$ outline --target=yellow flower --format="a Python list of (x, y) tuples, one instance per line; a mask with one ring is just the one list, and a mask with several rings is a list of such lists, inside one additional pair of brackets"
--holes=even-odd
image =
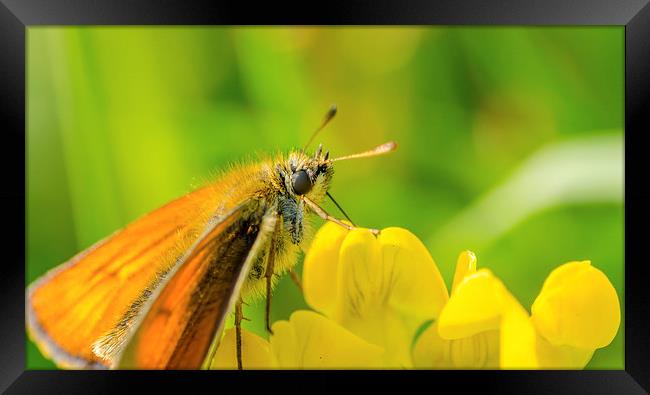
[(387, 367), (412, 367), (410, 350), (416, 330), (426, 321), (437, 318), (448, 298), (447, 289), (435, 263), (420, 240), (407, 230), (399, 228), (383, 229), (377, 237), (366, 229), (346, 230), (337, 225), (328, 223), (319, 230), (305, 258), (303, 269), (303, 287), (306, 302), (313, 308), (362, 339), (385, 350), (383, 365)]
[(272, 329), (274, 333), (271, 339), (271, 347), (274, 357), (275, 366), (283, 368), (379, 368), (384, 360), (384, 351), (379, 347), (364, 340), (332, 321), (312, 311), (298, 311), (293, 313), (288, 321), (275, 322)]
[(606, 276), (587, 261), (568, 263), (557, 268), (550, 274), (534, 304), (530, 316), (503, 284), (487, 269), (476, 270), (476, 257), (467, 250), (459, 256), (451, 298), (443, 309), (437, 322), (426, 330), (418, 340), (413, 351), (414, 364), (419, 367), (454, 368), (501, 368), (512, 369), (535, 368), (582, 368), (588, 363), (596, 349), (608, 345), (616, 335), (620, 322), (620, 308), (616, 292)]
[[(242, 328), (242, 365), (247, 369), (266, 369), (275, 367), (269, 343), (264, 339)], [(225, 329), (222, 339), (209, 366), (210, 369), (237, 369), (236, 344), (236, 333), (234, 328)]]
[[(426, 321), (437, 318), (448, 297), (446, 286), (433, 260), (420, 240), (407, 230), (396, 228), (385, 228), (377, 237), (368, 229), (346, 230), (335, 224), (327, 223), (318, 232), (305, 258), (303, 269), (303, 287), (305, 299), (310, 306), (321, 314), (310, 311), (295, 311), (288, 321), (275, 322), (272, 327), (273, 333), (268, 350), (272, 357), (256, 356), (256, 360), (271, 361), (267, 367), (286, 368), (353, 368), (412, 367), (411, 354), (412, 341), (418, 328)], [(234, 351), (235, 347), (234, 337), (226, 333), (215, 358), (229, 363), (228, 367), (235, 367)], [(243, 350), (243, 356), (246, 352), (265, 353), (267, 348), (259, 347), (254, 350)]]
[[(583, 368), (597, 349), (608, 345), (617, 333), (620, 322), (620, 308), (616, 292), (606, 276), (587, 261), (567, 263), (554, 270), (547, 279), (529, 314), (493, 273), (486, 269), (477, 270), (477, 260), (473, 253), (466, 251), (459, 255), (450, 296), (435, 263), (422, 243), (409, 231), (399, 228), (384, 228), (377, 237), (367, 229), (346, 230), (328, 222), (318, 232), (305, 258), (303, 270), (303, 287), (305, 300), (315, 311), (295, 311), (287, 321), (274, 322), (270, 343), (242, 329), (243, 362), (244, 368), (401, 368), (405, 367), (436, 368)], [(211, 365), (215, 368), (236, 368), (234, 329), (226, 331)], [(426, 321), (434, 321), (417, 339), (413, 346), (416, 332)]]
[[(341, 368), (377, 368), (381, 366), (384, 353), (382, 349), (365, 341), (331, 321), (313, 311), (298, 311), (293, 313), (288, 321), (279, 321), (273, 324), (273, 335), (270, 343), (242, 328), (242, 365), (246, 369), (291, 368), (307, 368), (311, 369), (322, 368), (332, 369)], [(210, 365), (210, 369), (237, 369), (235, 328), (229, 328), (225, 333)]]

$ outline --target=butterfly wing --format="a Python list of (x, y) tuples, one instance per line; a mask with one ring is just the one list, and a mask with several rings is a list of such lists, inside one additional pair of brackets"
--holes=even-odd
[(27, 327), (31, 337), (42, 351), (62, 367), (83, 368), (91, 367), (98, 368), (107, 367), (109, 363), (93, 353), (91, 345), (95, 340), (115, 326), (125, 311), (142, 290), (160, 273), (166, 271), (184, 251), (184, 246), (191, 244), (200, 230), (195, 228), (217, 205), (218, 196), (213, 187), (207, 186), (177, 199), (141, 218), (120, 231), (82, 252), (66, 263), (52, 270), (28, 288), (26, 300)]
[(201, 367), (213, 343), (221, 333), (227, 315), (234, 304), (252, 263), (262, 255), (273, 233), (277, 217), (275, 211), (268, 211), (257, 199), (251, 199), (236, 210), (235, 214), (220, 222), (208, 225), (205, 231), (151, 297), (118, 360), (117, 366), (121, 368), (160, 369), (197, 369)]

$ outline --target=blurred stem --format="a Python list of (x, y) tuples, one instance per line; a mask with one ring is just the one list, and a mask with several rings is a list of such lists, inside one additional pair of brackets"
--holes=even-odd
[(487, 247), (527, 218), (545, 209), (568, 204), (622, 202), (624, 194), (623, 183), (623, 140), (619, 130), (610, 134), (553, 144), (539, 150), (523, 163), (508, 179), (485, 194), (438, 230), (429, 240), (433, 251), (454, 254), (463, 249), (471, 248), (475, 252)]

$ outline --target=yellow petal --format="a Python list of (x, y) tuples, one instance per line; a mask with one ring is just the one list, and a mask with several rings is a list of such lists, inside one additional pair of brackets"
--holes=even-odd
[(448, 298), (446, 287), (433, 260), (424, 246), (412, 233), (400, 228), (384, 229), (377, 238), (368, 229), (357, 229), (350, 232), (341, 246), (338, 279), (339, 286), (334, 317), (336, 321), (359, 336), (385, 349), (387, 354), (387, 363), (392, 366), (410, 366), (410, 352), (411, 340), (417, 329), (425, 320), (435, 318)]
[(437, 266), (425, 246), (413, 233), (401, 228), (392, 227), (382, 230), (377, 239), (381, 249), (381, 260), (384, 266), (384, 274), (392, 277), (389, 299), (391, 305), (403, 313), (424, 320), (432, 318), (437, 318), (442, 308), (448, 302), (448, 294), (446, 286)]
[(481, 332), (499, 329), (500, 319), (506, 308), (513, 298), (502, 283), (487, 269), (482, 269), (466, 277), (458, 284), (455, 291), (442, 311), (438, 321), (440, 336), (446, 339), (457, 339), (471, 336)]
[(519, 305), (512, 304), (508, 312), (504, 314), (501, 325), (501, 367), (505, 369), (583, 369), (587, 364), (593, 355), (594, 349), (583, 349), (567, 346), (555, 346), (546, 341), (536, 330), (527, 312)]
[(449, 357), (453, 368), (464, 369), (497, 369), (499, 365), (500, 339), (500, 332), (496, 330), (489, 330), (491, 331), (482, 332), (466, 338), (450, 340)]
[(283, 321), (276, 321), (272, 326), (273, 334), (270, 339), (272, 353), (274, 363), (277, 367), (284, 368), (298, 368), (302, 366), (302, 360), (301, 362), (302, 353), (298, 342), (298, 338), (294, 326), (288, 321), (281, 320)]
[(448, 298), (446, 287), (435, 263), (422, 243), (409, 231), (399, 228), (386, 228), (376, 238), (368, 229), (356, 229), (350, 232), (344, 240), (340, 248), (337, 301), (339, 314), (352, 314), (363, 315), (368, 310), (372, 311), (380, 308), (393, 307), (406, 314), (417, 316), (424, 319), (435, 318)]
[(304, 296), (308, 305), (326, 315), (331, 317), (334, 311), (337, 289), (337, 278), (339, 254), (340, 247), (348, 231), (341, 226), (327, 221), (317, 232), (305, 257), (303, 267), (303, 286)]
[(314, 312), (301, 310), (293, 313), (288, 321), (278, 321), (273, 326), (274, 334), (271, 338), (271, 349), (279, 367), (284, 368), (376, 368), (381, 366), (384, 358), (384, 353), (382, 349), (365, 341), (334, 322)]
[(595, 350), (593, 349), (584, 349), (567, 346), (555, 346), (546, 341), (545, 338), (538, 334), (537, 336), (536, 349), (537, 356), (539, 363), (541, 369), (583, 369), (591, 359)]
[(387, 310), (372, 314), (368, 314), (362, 317), (348, 317), (340, 324), (356, 335), (377, 346), (385, 350), (383, 366), (395, 368), (405, 368), (412, 367), (412, 362), (410, 356), (410, 350), (415, 332), (417, 327), (410, 326), (407, 318), (402, 316), (394, 310)]
[(534, 327), (530, 320), (528, 313), (520, 306), (509, 303), (509, 307), (503, 316), (501, 321), (500, 342), (500, 364), (502, 369), (535, 369), (539, 368), (536, 346), (537, 346), (537, 335)]
[(422, 368), (447, 369), (495, 369), (499, 367), (499, 331), (493, 330), (479, 333), (469, 337), (452, 340), (447, 340), (440, 337), (438, 331), (437, 326), (434, 322), (418, 339), (413, 350), (413, 362), (415, 367)]
[(532, 307), (532, 320), (540, 334), (551, 344), (557, 346), (568, 346), (584, 349), (593, 349), (606, 346), (612, 341), (618, 330), (620, 323), (620, 306), (616, 291), (605, 274), (592, 266), (589, 261), (566, 263), (553, 271), (546, 280), (540, 293)]
[(389, 291), (392, 279), (384, 275), (385, 269), (383, 264), (380, 260), (380, 249), (375, 237), (368, 229), (355, 229), (348, 234), (341, 246), (338, 276), (338, 286), (336, 300), (336, 311), (335, 320), (340, 323), (348, 316), (362, 317), (368, 315), (370, 310), (375, 311), (380, 308), (385, 301), (383, 295)]
[[(262, 338), (242, 328), (242, 365), (243, 369), (264, 369), (273, 367), (270, 346), (268, 342)], [(220, 344), (210, 365), (210, 369), (237, 369), (236, 344), (236, 333), (234, 328), (226, 329)]]
[(457, 261), (454, 278), (453, 280), (452, 293), (454, 293), (459, 283), (467, 276), (472, 274), (476, 272), (477, 260), (475, 254), (471, 251), (466, 250), (461, 253), (458, 258)]
[(422, 368), (445, 369), (450, 367), (449, 351), (450, 341), (440, 337), (438, 330), (437, 323), (433, 323), (420, 335), (414, 346), (412, 351), (413, 365), (418, 368)]

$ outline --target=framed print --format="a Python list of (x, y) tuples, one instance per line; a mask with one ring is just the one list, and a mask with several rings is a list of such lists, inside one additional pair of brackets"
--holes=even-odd
[(268, 381), (288, 375), (294, 380), (334, 377), (363, 382), (431, 380), (501, 392), (644, 393), (650, 385), (646, 377), (649, 348), (643, 251), (646, 189), (643, 172), (648, 89), (647, 68), (650, 9), (643, 0), (615, 3), (511, 2), (488, 4), (417, 3), (411, 8), (392, 3), (329, 5), (317, 13), (304, 7), (262, 6), (252, 15), (245, 4), (2, 1), (2, 114), (8, 141), (3, 158), (8, 247), (24, 242), (23, 254), (11, 247), (3, 276), (2, 389), (14, 393), (42, 391), (54, 385), (66, 393), (95, 387), (111, 393), (149, 382), (173, 386), (186, 375), (204, 383), (258, 374)]

